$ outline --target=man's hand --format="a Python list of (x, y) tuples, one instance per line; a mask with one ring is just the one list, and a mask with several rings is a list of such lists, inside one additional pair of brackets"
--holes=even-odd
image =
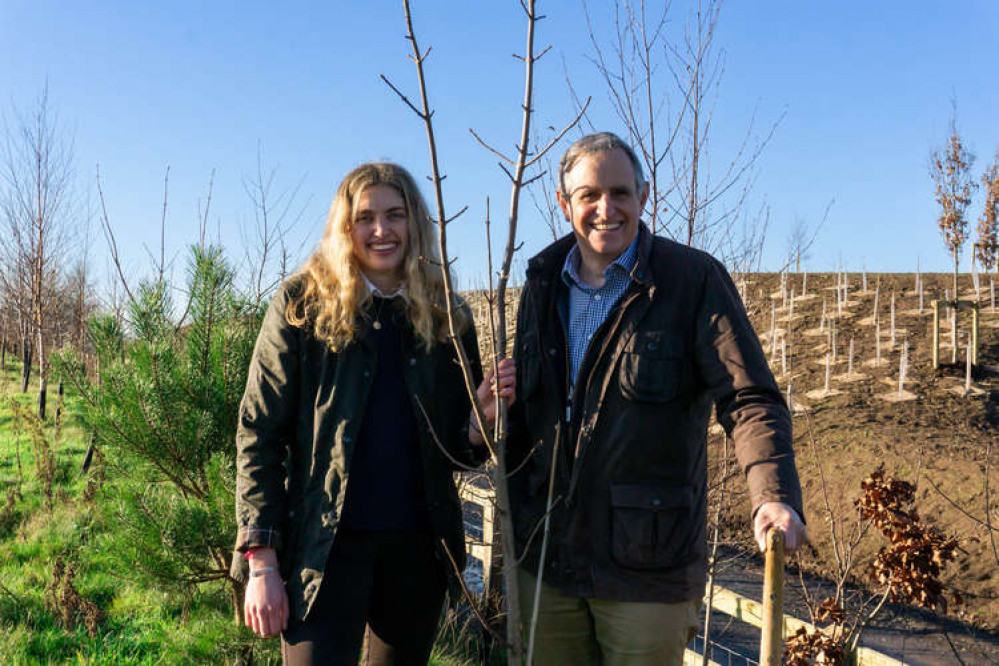
[(767, 502), (762, 505), (757, 512), (754, 521), (754, 535), (762, 553), (766, 551), (766, 539), (768, 531), (772, 526), (781, 529), (784, 534), (785, 549), (789, 553), (793, 552), (807, 541), (807, 529), (794, 509), (786, 504), (779, 502)]
[[(286, 629), (289, 612), (288, 599), (284, 584), (277, 569), (278, 565), (276, 553), (272, 548), (254, 549), (254, 555), (250, 560), (250, 577), (245, 591), (244, 608), (244, 622), (256, 634), (263, 637), (273, 636)], [(272, 569), (254, 576), (255, 571), (260, 572), (265, 569)]]

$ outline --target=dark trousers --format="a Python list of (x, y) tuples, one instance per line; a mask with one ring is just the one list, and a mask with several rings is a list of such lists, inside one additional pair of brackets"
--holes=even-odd
[(430, 534), (407, 532), (370, 532), (341, 529), (337, 534), (328, 559), (318, 596), (308, 616), (303, 622), (289, 621), (288, 629), (282, 634), (282, 655), (285, 666), (321, 665), (326, 666), (352, 666), (357, 665), (364, 641), (364, 666), (426, 666), (433, 645), (446, 591), (446, 575), (443, 563), (437, 557), (434, 543)]

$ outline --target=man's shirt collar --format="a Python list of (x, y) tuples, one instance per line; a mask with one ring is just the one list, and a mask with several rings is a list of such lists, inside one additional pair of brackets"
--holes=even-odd
[[(606, 267), (604, 271), (605, 281), (615, 271), (623, 271), (625, 275), (630, 275), (637, 261), (639, 235), (637, 232), (635, 237), (623, 253)], [(562, 278), (567, 286), (575, 286), (586, 289), (593, 289), (579, 277), (579, 271), (581, 256), (577, 243), (573, 245), (566, 257), (562, 271)]]

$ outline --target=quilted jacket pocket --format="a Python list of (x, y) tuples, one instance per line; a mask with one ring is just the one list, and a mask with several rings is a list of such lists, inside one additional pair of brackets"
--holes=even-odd
[(668, 402), (675, 397), (680, 380), (683, 359), (670, 352), (657, 335), (647, 334), (637, 339), (631, 349), (622, 353), (620, 375), (621, 393), (630, 400), (637, 400), (645, 402)]
[(635, 569), (660, 569), (677, 567), (690, 561), (695, 555), (692, 542), (695, 531), (693, 521), (693, 487), (683, 484), (657, 483), (638, 484), (612, 483), (611, 488), (611, 556), (616, 563), (623, 567)]

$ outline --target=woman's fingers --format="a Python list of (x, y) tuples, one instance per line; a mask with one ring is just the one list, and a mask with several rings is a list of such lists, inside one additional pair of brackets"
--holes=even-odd
[(244, 623), (256, 634), (263, 637), (273, 636), (286, 629), (289, 615), (289, 605), (286, 591), (279, 577), (273, 572), (262, 577), (252, 579), (246, 590), (246, 597), (244, 605)]

